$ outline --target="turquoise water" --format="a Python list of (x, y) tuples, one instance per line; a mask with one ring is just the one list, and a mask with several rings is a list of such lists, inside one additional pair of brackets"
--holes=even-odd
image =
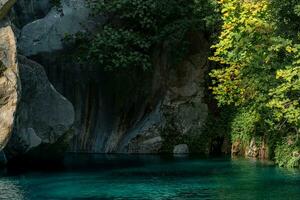
[(18, 200), (21, 199), (53, 200), (72, 199), (102, 199), (106, 200), (111, 199), (121, 200), (129, 199), (146, 200), (151, 199), (160, 200), (177, 199), (175, 200), (188, 199), (264, 199), (300, 199), (300, 171), (281, 169), (269, 164), (251, 160), (232, 160), (228, 158), (214, 158), (208, 159), (194, 158), (164, 158), (157, 156), (118, 156), (88, 155), (81, 154), (77, 155), (67, 155), (64, 166), (52, 170), (40, 170), (30, 171), (25, 169), (3, 170), (0, 173), (0, 199)]

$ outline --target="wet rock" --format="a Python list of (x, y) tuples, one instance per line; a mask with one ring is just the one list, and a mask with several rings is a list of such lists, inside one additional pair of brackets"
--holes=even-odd
[(241, 142), (239, 141), (237, 141), (233, 143), (231, 147), (231, 155), (234, 156), (238, 156), (243, 154), (242, 151), (241, 146)]
[(252, 138), (249, 143), (243, 143), (240, 141), (234, 141), (231, 147), (231, 155), (234, 156), (245, 156), (251, 158), (265, 159), (269, 159), (269, 148), (267, 144), (267, 141), (262, 137), (255, 137), (257, 138)]
[(267, 143), (265, 139), (261, 137), (256, 137), (258, 138), (252, 138), (249, 145), (246, 147), (245, 154), (248, 157), (262, 159), (268, 159), (269, 157), (269, 149)]
[(256, 144), (256, 139), (254, 138), (252, 138), (249, 146), (247, 151), (246, 152), (246, 156), (254, 158), (257, 158), (259, 155), (259, 149)]
[(178, 144), (180, 145), (176, 145), (173, 150), (173, 154), (189, 154), (189, 149), (187, 144)]
[(163, 140), (161, 136), (155, 136), (157, 137), (153, 137), (147, 140), (141, 138), (137, 137), (135, 138), (135, 142), (133, 139), (131, 142), (128, 146), (127, 153), (132, 153), (145, 154), (156, 153), (160, 153), (161, 147), (162, 149), (162, 144)]
[(164, 123), (162, 116), (162, 112), (161, 114), (159, 107), (160, 108), (159, 104), (155, 110), (151, 113), (144, 119), (137, 124), (133, 129), (128, 131), (119, 147), (119, 151), (125, 153), (141, 153), (145, 154), (154, 153), (159, 153), (161, 150), (163, 142), (163, 140), (160, 134), (161, 129), (160, 131), (159, 127)]

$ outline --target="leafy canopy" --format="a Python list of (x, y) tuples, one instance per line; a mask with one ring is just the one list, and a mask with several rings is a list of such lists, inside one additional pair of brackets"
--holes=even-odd
[(184, 56), (187, 51), (187, 45), (186, 34), (190, 31), (208, 31), (213, 27), (215, 16), (214, 10), (216, 5), (213, 0), (166, 0), (162, 1), (158, 0), (88, 0), (89, 4), (95, 17), (103, 16), (107, 19), (104, 24), (100, 24), (96, 33), (80, 33), (75, 35), (71, 40), (78, 45), (80, 61), (89, 62), (101, 66), (108, 70), (132, 69), (134, 70), (142, 68), (144, 70), (150, 69), (152, 65), (151, 57), (154, 49), (163, 44), (167, 45), (170, 52), (170, 58), (177, 60)]
[[(267, 135), (272, 138), (280, 133), (281, 137), (288, 135), (298, 135), (300, 130), (300, 34), (299, 30), (300, 20), (300, 2), (296, 0), (287, 1), (271, 0), (218, 0), (221, 7), (223, 26), (217, 43), (211, 47), (216, 51), (210, 59), (220, 64), (219, 67), (211, 71), (210, 75), (213, 79), (213, 84), (211, 88), (220, 106), (225, 105), (230, 105), (235, 107), (239, 110), (236, 116), (239, 120), (233, 120), (232, 129), (239, 127), (238, 132), (239, 136), (234, 138), (246, 138), (247, 142), (257, 134)], [(289, 150), (296, 148), (288, 148), (279, 143), (278, 148)], [(241, 117), (248, 113), (256, 113), (245, 116), (241, 121)], [(241, 123), (237, 124), (237, 121), (242, 122), (248, 119), (247, 123)], [(277, 158), (281, 157), (276, 150)], [(291, 152), (289, 152), (289, 157), (291, 157)], [(251, 130), (246, 132), (242, 130)], [(290, 163), (285, 165), (294, 165)]]

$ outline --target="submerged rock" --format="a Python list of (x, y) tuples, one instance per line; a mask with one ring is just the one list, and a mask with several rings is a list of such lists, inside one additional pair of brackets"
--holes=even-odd
[(173, 154), (189, 154), (189, 149), (187, 144), (178, 144), (180, 145), (176, 145), (173, 150)]
[(18, 71), (18, 67), (16, 57), (16, 43), (13, 31), (9, 22), (0, 21), (0, 151), (4, 148), (8, 141), (11, 135), (13, 129), (14, 121), (15, 114), (19, 97), (18, 94), (19, 86)]
[[(5, 149), (5, 151), (10, 158), (25, 154), (34, 154), (36, 159), (46, 159), (51, 156), (52, 157), (59, 156), (61, 155), (54, 155), (59, 152), (64, 152), (68, 146), (68, 143), (72, 137), (71, 129), (74, 121), (74, 110), (72, 104), (65, 98), (55, 90), (48, 80), (45, 72), (42, 66), (20, 55), (18, 58), (20, 66), (20, 76), (22, 84), (22, 94), (20, 104), (18, 107), (15, 126), (14, 128), (13, 135)], [(56, 149), (51, 149), (54, 145)], [(51, 152), (53, 150), (56, 152)]]

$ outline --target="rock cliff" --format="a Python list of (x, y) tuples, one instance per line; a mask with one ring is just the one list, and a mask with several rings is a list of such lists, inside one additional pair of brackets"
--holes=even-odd
[(166, 60), (166, 49), (157, 50), (157, 55), (154, 57), (155, 61), (155, 71), (152, 82), (152, 91), (159, 95), (156, 104), (154, 104), (154, 110), (150, 113), (130, 131), (129, 130), (124, 140), (119, 150), (132, 153), (142, 153), (167, 152), (169, 153), (173, 151), (173, 147), (183, 142), (188, 142), (188, 140), (201, 135), (207, 118), (208, 108), (204, 100), (204, 77), (208, 66), (207, 61), (209, 45), (207, 41), (201, 33), (192, 33), (188, 36), (192, 44), (189, 55), (179, 64), (175, 67), (171, 67), (170, 61)]
[[(0, 40), (0, 48), (5, 50), (0, 52), (1, 63), (0, 100), (1, 119), (0, 124), (0, 143), (4, 148), (11, 134), (13, 134), (4, 152), (9, 159), (21, 156), (40, 160), (44, 154), (46, 159), (62, 155), (65, 151), (78, 152), (119, 153), (160, 153), (164, 152), (173, 153), (174, 147), (183, 144), (187, 153), (191, 141), (195, 137), (201, 137), (208, 113), (208, 108), (204, 100), (204, 77), (208, 66), (207, 61), (209, 49), (209, 44), (202, 33), (191, 33), (187, 36), (192, 44), (185, 59), (174, 67), (168, 57), (168, 42), (157, 46), (152, 57), (154, 68), (152, 73), (137, 72), (129, 75), (125, 73), (116, 74), (102, 70), (99, 66), (83, 66), (63, 56), (72, 53), (72, 49), (65, 47), (63, 41), (66, 35), (73, 34), (87, 28), (92, 30), (95, 23), (103, 23), (105, 18), (91, 18), (90, 11), (83, 0), (62, 0), (59, 6), (52, 5), (50, 1), (20, 0), (16, 5), (11, 15), (17, 28), (18, 46), (19, 53), (28, 57), (18, 56), (20, 73), (17, 68), (16, 47), (14, 36), (8, 21), (2, 23), (0, 32), (3, 36)], [(5, 13), (9, 12), (5, 6)], [(18, 86), (22, 85), (22, 92)]]
[(17, 51), (16, 38), (13, 31), (14, 26), (7, 15), (15, 1), (0, 0), (0, 5), (0, 145), (1, 161), (9, 160), (21, 155), (25, 157), (32, 154), (36, 160), (46, 159), (60, 155), (65, 152), (70, 140), (73, 135), (71, 129), (74, 119), (74, 112), (72, 104), (57, 92), (49, 82), (42, 66), (22, 56), (17, 57)]
[[(167, 59), (168, 48), (166, 44), (158, 47), (153, 56), (153, 61), (155, 65), (153, 74), (131, 75), (132, 80), (125, 74), (116, 75), (102, 70), (100, 66), (90, 66), (82, 67), (70, 60), (62, 59), (61, 54), (66, 55), (72, 53), (69, 49), (64, 49), (63, 40), (66, 35), (73, 34), (86, 28), (91, 28), (96, 23), (103, 23), (105, 19), (99, 19), (95, 22), (91, 19), (89, 10), (84, 1), (77, 1), (63, 0), (59, 9), (52, 7), (47, 14), (39, 19), (33, 20), (21, 27), (18, 46), (21, 53), (41, 63), (45, 68), (50, 81), (58, 91), (71, 101), (75, 109), (75, 121), (74, 126), (75, 136), (70, 145), (69, 151), (76, 152), (121, 153), (147, 153), (172, 152), (174, 146), (188, 140), (195, 135), (200, 135), (209, 110), (203, 100), (204, 94), (204, 75), (206, 70), (209, 45), (201, 33), (194, 33), (188, 36), (192, 43), (198, 45), (193, 45), (187, 58), (177, 66), (171, 69), (171, 61)], [(38, 16), (39, 11), (35, 14), (30, 9), (31, 16)], [(18, 8), (29, 9), (19, 3)]]

